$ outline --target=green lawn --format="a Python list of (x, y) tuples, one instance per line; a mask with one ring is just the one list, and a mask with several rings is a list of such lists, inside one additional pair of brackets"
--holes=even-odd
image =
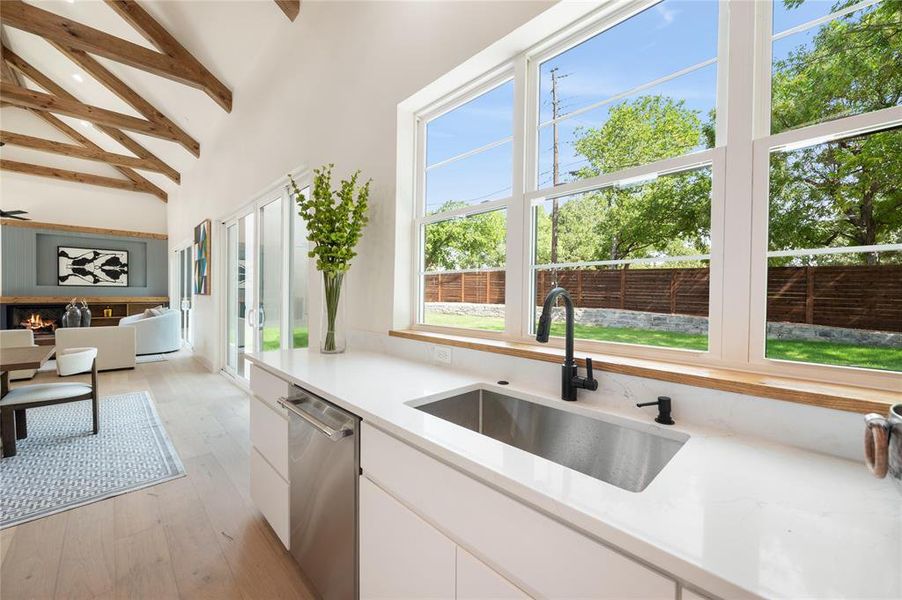
[[(263, 351), (280, 349), (279, 329), (272, 326), (272, 328), (264, 328), (263, 333)], [(305, 327), (298, 327), (293, 330), (293, 348), (304, 348), (308, 346), (308, 329)]]
[[(902, 349), (884, 348), (812, 341), (767, 340), (767, 358), (823, 364), (854, 366), (895, 371), (902, 371)], [(629, 328), (603, 328), (576, 324), (575, 329), (576, 338), (582, 339), (668, 347), (693, 350), (706, 350), (708, 337), (702, 335)], [(503, 331), (503, 318), (427, 313), (426, 320), (427, 324), (496, 331)], [(553, 323), (552, 335), (563, 335), (564, 327), (563, 323)]]

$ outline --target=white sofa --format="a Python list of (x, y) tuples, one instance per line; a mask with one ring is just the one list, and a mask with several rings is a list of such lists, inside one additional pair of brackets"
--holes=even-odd
[(97, 371), (105, 370), (135, 368), (136, 342), (134, 329), (115, 326), (59, 328), (55, 331), (55, 344), (57, 354), (73, 348), (81, 348), (90, 347), (97, 348)]
[[(5, 348), (35, 347), (33, 331), (29, 329), (11, 329), (9, 330), (0, 330), (0, 351)], [(9, 380), (15, 380), (30, 379), (36, 374), (36, 370), (16, 370), (9, 373)]]
[(180, 311), (173, 309), (163, 309), (162, 314), (155, 316), (147, 316), (143, 313), (122, 318), (119, 322), (119, 328), (134, 328), (136, 335), (136, 351), (138, 355), (165, 353), (176, 351), (181, 348), (181, 329)]

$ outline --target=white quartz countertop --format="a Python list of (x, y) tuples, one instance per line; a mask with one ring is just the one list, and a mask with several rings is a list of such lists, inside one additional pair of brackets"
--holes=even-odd
[[(873, 479), (862, 464), (774, 443), (678, 423), (673, 428), (631, 420), (642, 427), (687, 433), (691, 438), (643, 492), (629, 492), (418, 411), (407, 404), (427, 397), (440, 398), (458, 389), (496, 383), (471, 374), (378, 353), (352, 351), (338, 356), (303, 350), (283, 350), (248, 356), (258, 366), (333, 402), (399, 438), (586, 533), (654, 565), (680, 579), (722, 597), (757, 596), (791, 598), (902, 598), (902, 495), (890, 481)], [(531, 398), (555, 407), (591, 415), (624, 417), (534, 394), (512, 382), (502, 392)]]

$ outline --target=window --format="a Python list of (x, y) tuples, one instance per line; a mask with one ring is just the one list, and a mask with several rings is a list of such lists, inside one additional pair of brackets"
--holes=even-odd
[(798, 127), (896, 106), (902, 101), (900, 92), (899, 43), (899, 22), (902, 6), (894, 0), (882, 2), (876, 0), (827, 2), (774, 0), (772, 61), (771, 128), (774, 133)]
[(718, 21), (718, 3), (710, 0), (693, 1), (665, 0), (545, 61), (539, 66), (538, 153), (538, 188), (617, 171), (713, 146), (713, 125), (716, 91), (716, 68)]
[[(707, 351), (708, 344), (711, 177), (710, 167), (659, 176), (652, 175), (646, 181), (633, 183), (618, 182), (605, 187), (538, 203), (534, 211), (534, 282), (536, 312), (532, 332), (541, 312), (544, 297), (556, 285), (569, 289), (576, 310), (576, 338)], [(563, 314), (553, 314), (552, 335), (563, 335)]]
[[(465, 328), (512, 341), (530, 341), (546, 293), (557, 284), (568, 289), (576, 307), (576, 336), (582, 349), (890, 387), (902, 368), (902, 199), (897, 181), (902, 168), (902, 74), (898, 64), (902, 3), (885, 0), (776, 0), (750, 3), (709, 0), (644, 1), (611, 5), (513, 57), (499, 71), (453, 93), (417, 115), (417, 326)], [(562, 309), (553, 314), (552, 335), (563, 333)]]
[(513, 82), (509, 80), (480, 93), (474, 98), (424, 122), (421, 135), (425, 138), (425, 158), (421, 179), (425, 185), (423, 208), (418, 219), (423, 249), (420, 254), (421, 324), (493, 331), (504, 330), (506, 242), (507, 227), (505, 206), (512, 193)]
[[(892, 119), (883, 121), (879, 115), (899, 104), (902, 75), (897, 65), (900, 5), (892, 2), (791, 3), (774, 1), (770, 128), (775, 135), (768, 139), (768, 217), (765, 356), (770, 359), (895, 371), (902, 371), (902, 309), (897, 302), (902, 290), (902, 198), (897, 177), (902, 170), (902, 133)], [(862, 129), (861, 118), (869, 121)]]
[[(290, 210), (293, 215), (290, 264), (291, 274), (291, 315), (290, 319), (291, 347), (296, 348), (306, 348), (309, 344), (308, 319), (309, 308), (308, 275), (308, 258), (309, 246), (305, 221), (300, 215), (293, 203)], [(301, 194), (307, 198), (311, 190), (308, 185), (302, 189)]]

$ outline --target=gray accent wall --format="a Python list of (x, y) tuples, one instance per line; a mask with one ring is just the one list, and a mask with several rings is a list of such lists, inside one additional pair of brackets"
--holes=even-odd
[[(35, 229), (10, 226), (2, 226), (2, 291), (2, 295), (11, 296), (164, 296), (168, 294), (168, 242), (164, 240), (124, 237), (60, 231), (49, 229)], [(57, 286), (57, 246), (127, 250), (129, 254), (129, 280), (126, 287)]]

